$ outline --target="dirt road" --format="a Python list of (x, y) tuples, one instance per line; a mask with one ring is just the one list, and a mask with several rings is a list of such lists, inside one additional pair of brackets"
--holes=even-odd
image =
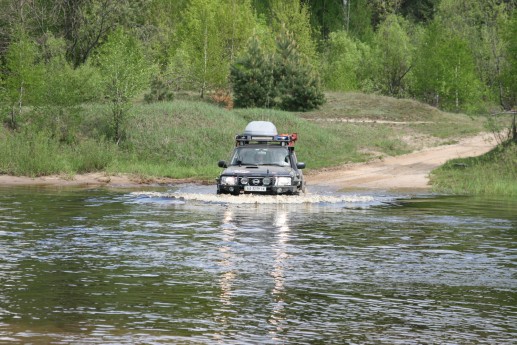
[(485, 134), (464, 139), (456, 144), (435, 147), (400, 156), (390, 157), (367, 163), (352, 164), (308, 174), (306, 176), (308, 186), (328, 187), (334, 189), (351, 190), (360, 189), (405, 190), (421, 190), (430, 189), (428, 176), (431, 171), (453, 158), (476, 156), (483, 154), (493, 148), (496, 144), (493, 135)]

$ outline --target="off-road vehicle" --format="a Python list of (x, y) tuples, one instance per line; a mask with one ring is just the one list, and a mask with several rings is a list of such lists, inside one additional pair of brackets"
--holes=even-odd
[(252, 121), (246, 127), (244, 133), (235, 136), (235, 148), (229, 162), (219, 161), (218, 166), (224, 169), (217, 179), (217, 193), (238, 195), (242, 193), (271, 194), (298, 194), (305, 191), (305, 183), (302, 171), (305, 167), (305, 163), (297, 161), (294, 144), (298, 137), (296, 133), (279, 135), (274, 124), (267, 121)]

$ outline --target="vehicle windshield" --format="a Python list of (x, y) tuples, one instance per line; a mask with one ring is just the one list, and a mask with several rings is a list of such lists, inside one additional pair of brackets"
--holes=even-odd
[(288, 150), (286, 147), (240, 147), (235, 150), (231, 161), (231, 165), (267, 165), (290, 166), (290, 162)]

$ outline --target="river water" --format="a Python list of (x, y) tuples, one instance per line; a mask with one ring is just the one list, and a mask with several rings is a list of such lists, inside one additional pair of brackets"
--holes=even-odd
[(215, 188), (187, 185), (166, 189), (132, 190), (24, 187), (0, 187), (0, 344), (517, 344), (517, 200), (427, 195), (354, 194), (319, 191), (304, 197), (277, 198), (273, 197), (252, 198), (215, 195)]

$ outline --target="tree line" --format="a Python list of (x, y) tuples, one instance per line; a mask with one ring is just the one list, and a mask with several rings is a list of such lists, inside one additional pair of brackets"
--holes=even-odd
[(26, 106), (32, 106), (31, 124), (43, 124), (65, 139), (62, 128), (78, 114), (78, 106), (85, 102), (106, 102), (112, 108), (111, 135), (118, 142), (121, 138), (120, 127), (132, 99), (144, 92), (146, 101), (172, 100), (176, 91), (194, 91), (202, 97), (221, 92), (232, 96), (236, 107), (273, 107), (289, 110), (308, 110), (319, 106), (324, 101), (322, 90), (367, 92), (417, 99), (445, 110), (454, 111), (481, 112), (495, 105), (504, 111), (515, 108), (517, 99), (517, 0), (155, 0), (1, 0), (0, 5), (0, 103), (4, 122), (11, 128), (17, 128)]

